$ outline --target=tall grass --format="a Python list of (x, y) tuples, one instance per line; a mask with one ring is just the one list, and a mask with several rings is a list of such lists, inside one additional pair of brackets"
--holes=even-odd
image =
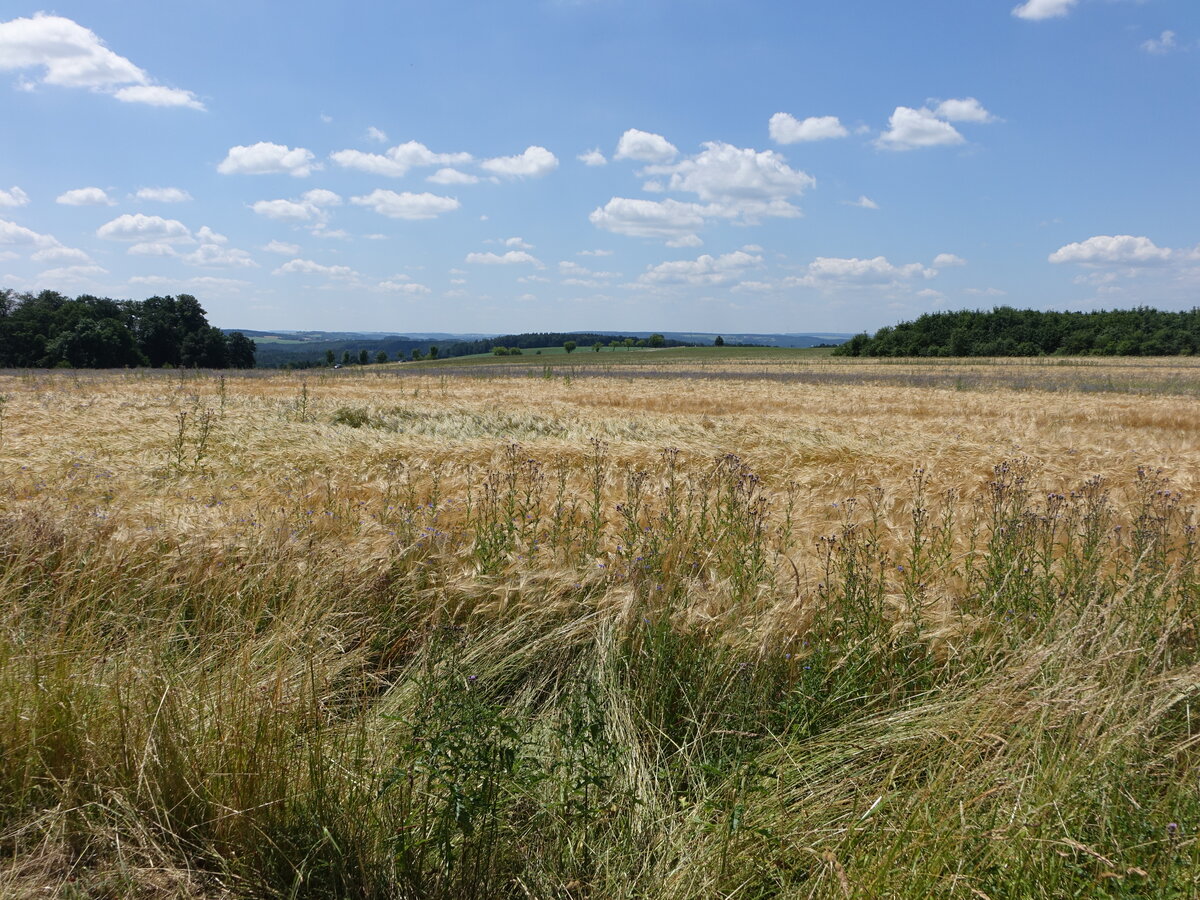
[[(1066, 481), (1026, 457), (999, 458), (980, 480), (916, 467), (900, 482), (860, 482), (835, 505), (815, 507), (789, 470), (761, 472), (743, 454), (668, 446), (638, 457), (600, 437), (572, 446), (495, 441), (486, 457), (380, 453), (371, 471), (290, 469), (237, 442), (224, 397), (197, 400), (182, 381), (175, 411), (137, 467), (109, 469), (87, 456), (4, 474), (0, 525), (0, 891), (17, 896), (575, 897), (1194, 896), (1200, 889), (1198, 736), (1200, 572), (1193, 511), (1163, 470), (1136, 466), (1119, 488), (1100, 476)], [(302, 427), (394, 437), (408, 417), (384, 408), (322, 407), (307, 384), (278, 406), (279, 439)]]

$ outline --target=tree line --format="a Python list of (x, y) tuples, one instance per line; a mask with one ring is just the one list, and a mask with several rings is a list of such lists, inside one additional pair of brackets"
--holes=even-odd
[(108, 299), (85, 294), (73, 299), (50, 289), (35, 294), (0, 289), (0, 368), (110, 368), (123, 367), (254, 368), (256, 343), (237, 330), (228, 334), (208, 323), (205, 310), (193, 295), (155, 296), (142, 301)]
[(302, 344), (278, 343), (264, 344), (259, 350), (259, 364), (264, 367), (302, 369), (336, 365), (358, 364), (394, 360), (439, 358), (443, 359), (487, 353), (498, 355), (517, 355), (531, 349), (566, 345), (572, 343), (578, 347), (597, 348), (669, 347), (690, 346), (694, 344), (654, 334), (647, 338), (581, 332), (555, 333), (533, 333), (511, 334), (473, 340), (442, 342), (396, 336), (373, 340), (349, 339)]
[(1200, 308), (1184, 312), (1167, 312), (1145, 307), (1126, 310), (1067, 312), (1023, 310), (1005, 306), (988, 311), (931, 312), (911, 321), (879, 329), (873, 336), (861, 333), (833, 351), (834, 355), (876, 357), (1003, 357), (1057, 355), (1148, 356), (1192, 354), (1200, 353)]

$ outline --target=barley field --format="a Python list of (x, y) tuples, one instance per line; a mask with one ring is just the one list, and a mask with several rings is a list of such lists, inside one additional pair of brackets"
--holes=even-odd
[(852, 360), (727, 349), (723, 354), (579, 354), (571, 361), (361, 367), (303, 373), (41, 372), (0, 374), (0, 896), (94, 898), (500, 898), (1193, 897), (1200, 894), (1200, 680), (1200, 568), (1193, 506), (1200, 495), (1200, 364), (1187, 360)]

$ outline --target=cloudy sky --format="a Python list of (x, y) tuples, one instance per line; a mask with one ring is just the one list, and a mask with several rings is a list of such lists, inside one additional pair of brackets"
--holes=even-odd
[(0, 20), (0, 287), (139, 298), (193, 292), (221, 327), (387, 331), (696, 330), (716, 332), (859, 331), (935, 310), (1008, 304), (1033, 308), (1192, 307), (1200, 302), (1200, 4), (1193, 0), (848, 0), (837, 4), (752, 0), (515, 0), (511, 2), (167, 3), (140, 0), (63, 0), (51, 10), (6, 1)]

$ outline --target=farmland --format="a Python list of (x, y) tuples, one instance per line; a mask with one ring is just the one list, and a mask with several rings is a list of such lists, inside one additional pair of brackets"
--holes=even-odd
[(1200, 494), (1200, 365), (1191, 359), (842, 360), (811, 351), (727, 347), (410, 363), (304, 373), (35, 372), (0, 375), (0, 894), (87, 897), (932, 897), (1191, 896), (1200, 891), (1199, 569), (1193, 506)]

